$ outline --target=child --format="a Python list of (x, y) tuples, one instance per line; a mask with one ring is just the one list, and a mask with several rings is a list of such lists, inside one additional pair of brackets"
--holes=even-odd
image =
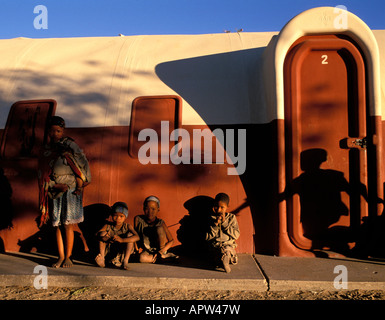
[(220, 193), (215, 196), (213, 209), (214, 215), (211, 216), (211, 222), (209, 226), (209, 230), (206, 234), (206, 240), (208, 241), (209, 253), (211, 253), (213, 258), (216, 263), (221, 262), (226, 272), (231, 272), (230, 263), (235, 264), (239, 261), (235, 250), (236, 246), (235, 240), (239, 239), (240, 233), (238, 223), (235, 215), (227, 212), (229, 204), (229, 196), (224, 193)]
[(134, 249), (135, 242), (139, 240), (139, 236), (132, 226), (124, 221), (128, 216), (128, 208), (125, 202), (116, 202), (112, 207), (112, 223), (105, 224), (97, 234), (99, 241), (99, 254), (94, 258), (99, 267), (105, 267), (105, 258), (108, 254), (110, 256), (109, 261), (117, 267), (123, 266), (125, 270), (129, 270), (128, 264), (130, 256)]
[(149, 196), (144, 200), (143, 207), (144, 215), (139, 215), (135, 217), (135, 229), (138, 233), (140, 238), (139, 247), (142, 251), (139, 256), (139, 262), (155, 263), (158, 256), (164, 259), (169, 258), (177, 258), (177, 256), (171, 253), (167, 252), (173, 245), (173, 238), (164, 221), (156, 216), (160, 210), (160, 200), (154, 196)]
[[(39, 165), (40, 207), (41, 215), (40, 226), (47, 222), (49, 214), (49, 202), (51, 198), (52, 209), (50, 213), (52, 224), (56, 229), (56, 237), (59, 255), (58, 261), (52, 265), (56, 268), (72, 266), (71, 257), (74, 240), (74, 227), (84, 219), (83, 212), (82, 197), (83, 187), (91, 181), (91, 176), (88, 161), (85, 155), (73, 139), (64, 136), (65, 126), (65, 122), (63, 118), (56, 116), (52, 116), (48, 123), (49, 127), (48, 135), (49, 141), (45, 147), (39, 161)], [(65, 244), (64, 244), (62, 232), (60, 228), (64, 224)]]

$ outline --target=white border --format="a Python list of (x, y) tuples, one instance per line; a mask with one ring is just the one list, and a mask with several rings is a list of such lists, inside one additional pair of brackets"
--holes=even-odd
[[(277, 36), (273, 37), (264, 53), (264, 67), (265, 97), (268, 109), (270, 120), (277, 119), (284, 119), (284, 74), (283, 70), (285, 58), (290, 47), (296, 40), (303, 36), (309, 35), (332, 34), (343, 34), (348, 36), (358, 44), (362, 51), (365, 59), (369, 75), (368, 82), (369, 112), (371, 116), (381, 116), (382, 112), (381, 107), (380, 56), (377, 42), (370, 28), (357, 16), (347, 11), (338, 8), (330, 7), (318, 7), (303, 12), (295, 17), (286, 24)], [(346, 15), (347, 23), (347, 29), (337, 29), (334, 25), (334, 21), (341, 13)]]

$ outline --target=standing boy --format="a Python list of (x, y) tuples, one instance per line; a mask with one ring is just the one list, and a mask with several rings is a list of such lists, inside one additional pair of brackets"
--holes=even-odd
[(238, 258), (235, 249), (237, 245), (235, 241), (239, 238), (240, 234), (238, 223), (235, 215), (227, 212), (230, 200), (228, 195), (224, 193), (218, 193), (214, 199), (213, 212), (210, 221), (209, 229), (206, 235), (206, 239), (208, 242), (209, 252), (211, 253), (215, 263), (219, 263), (220, 262), (227, 273), (231, 271), (230, 264), (235, 264), (238, 262)]

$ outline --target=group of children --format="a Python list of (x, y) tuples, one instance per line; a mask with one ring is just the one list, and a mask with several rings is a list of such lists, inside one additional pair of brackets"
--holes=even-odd
[[(46, 145), (39, 160), (39, 173), (41, 224), (44, 224), (50, 217), (55, 228), (59, 258), (52, 267), (72, 267), (71, 257), (74, 240), (74, 226), (83, 221), (83, 211), (82, 198), (83, 188), (92, 181), (87, 158), (77, 144), (70, 138), (64, 136), (65, 122), (61, 117), (53, 116), (50, 121), (48, 133), (49, 141)], [(96, 234), (99, 245), (99, 252), (94, 260), (99, 267), (105, 267), (108, 262), (117, 267), (129, 269), (129, 261), (132, 254), (137, 253), (139, 257), (139, 261), (145, 263), (154, 263), (159, 259), (177, 259), (178, 257), (169, 251), (174, 242), (173, 238), (165, 222), (157, 216), (160, 210), (160, 200), (155, 196), (149, 196), (143, 202), (143, 214), (135, 217), (133, 226), (126, 222), (129, 213), (127, 204), (123, 202), (116, 202), (111, 208), (111, 220), (102, 227)], [(239, 261), (236, 252), (236, 241), (240, 235), (239, 227), (235, 215), (227, 212), (230, 200), (228, 195), (220, 192), (214, 199), (212, 215), (206, 233), (207, 252), (214, 262), (227, 272), (231, 271), (230, 264), (235, 264)], [(64, 226), (64, 231), (59, 227)]]
[(96, 234), (99, 244), (99, 252), (95, 259), (98, 266), (105, 267), (107, 261), (114, 266), (128, 269), (128, 263), (131, 255), (135, 252), (139, 252), (139, 261), (153, 263), (159, 258), (165, 259), (170, 258), (177, 258), (176, 254), (167, 251), (173, 246), (173, 239), (171, 234), (164, 221), (156, 216), (160, 208), (160, 201), (156, 196), (151, 196), (146, 198), (143, 204), (143, 209), (144, 215), (139, 215), (135, 217), (133, 226), (126, 222), (128, 215), (128, 208), (126, 203), (122, 202), (116, 202), (111, 208), (111, 215), (112, 221), (105, 224)]

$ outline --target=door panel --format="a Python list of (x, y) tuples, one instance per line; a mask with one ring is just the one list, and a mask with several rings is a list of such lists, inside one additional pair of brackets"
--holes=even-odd
[(31, 231), (26, 227), (21, 228), (20, 220), (31, 215), (38, 216), (38, 197), (39, 199), (37, 164), (38, 160), (38, 155), (45, 140), (47, 119), (55, 113), (56, 105), (56, 101), (52, 100), (35, 100), (33, 101), (20, 101), (13, 104), (10, 110), (5, 128), (3, 132), (1, 147), (0, 168), (1, 174), (2, 186), (6, 185), (8, 190), (7, 195), (7, 199), (2, 199), (8, 203), (6, 210), (0, 210), (0, 230), (13, 225), (15, 231), (11, 236), (22, 238)]
[(351, 42), (331, 36), (327, 37), (305, 37), (293, 45), (286, 58), (284, 67), (285, 85), (285, 107), (287, 199), (288, 225), (288, 232), (292, 242), (302, 249), (314, 249), (347, 250), (356, 241), (356, 230), (362, 220), (368, 213), (368, 208), (366, 192), (367, 188), (366, 115), (365, 80), (365, 67), (361, 54)]

